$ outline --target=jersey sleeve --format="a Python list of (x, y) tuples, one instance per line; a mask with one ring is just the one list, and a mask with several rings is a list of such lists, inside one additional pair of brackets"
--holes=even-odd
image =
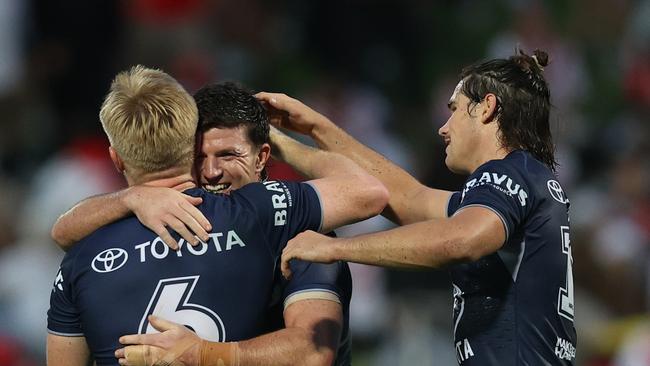
[(83, 336), (84, 332), (81, 326), (80, 314), (74, 302), (74, 295), (72, 283), (74, 256), (73, 252), (74, 248), (64, 258), (54, 280), (50, 298), (50, 307), (47, 313), (47, 328), (49, 333), (64, 336)]
[(460, 191), (456, 191), (451, 194), (448, 201), (447, 206), (447, 216), (449, 217), (453, 216), (453, 215), (459, 207), (461, 202), (461, 193)]
[(289, 240), (301, 232), (308, 230), (319, 231), (322, 225), (322, 210), (319, 196), (315, 188), (307, 183), (276, 181), (269, 181), (262, 183), (252, 183), (240, 189), (235, 193), (249, 201), (255, 212), (257, 219), (268, 238), (275, 252), (279, 253)]
[[(344, 262), (340, 261), (331, 264), (315, 263), (298, 260), (292, 260), (290, 264), (292, 272), (292, 277), (284, 284), (283, 299), (283, 305), (285, 309), (291, 304), (301, 300), (312, 300), (316, 299), (333, 301), (343, 305), (348, 304), (351, 298), (352, 284), (351, 276), (348, 265)], [(336, 237), (335, 232), (331, 232), (325, 235), (332, 237)]]
[(506, 241), (524, 219), (530, 210), (531, 203), (530, 190), (525, 179), (514, 167), (502, 160), (488, 163), (483, 165), (469, 177), (461, 193), (454, 193), (450, 199), (449, 208), (450, 214), (455, 205), (454, 214), (467, 207), (484, 207), (494, 212), (503, 222), (506, 233)]
[(291, 304), (301, 300), (327, 300), (336, 302), (341, 304), (343, 295), (343, 289), (339, 287), (337, 281), (341, 270), (339, 262), (328, 264), (306, 262), (297, 260), (291, 262), (292, 274), (292, 278), (288, 281), (283, 294), (285, 308)]

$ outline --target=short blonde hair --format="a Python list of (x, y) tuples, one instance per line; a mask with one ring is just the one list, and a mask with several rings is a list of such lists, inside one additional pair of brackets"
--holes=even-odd
[(100, 118), (103, 128), (109, 139), (110, 143), (133, 175), (152, 173), (175, 167), (186, 167), (190, 169), (193, 161), (195, 137), (198, 118), (198, 113), (195, 101), (175, 79), (161, 71), (139, 65), (118, 74), (113, 81), (100, 110)]

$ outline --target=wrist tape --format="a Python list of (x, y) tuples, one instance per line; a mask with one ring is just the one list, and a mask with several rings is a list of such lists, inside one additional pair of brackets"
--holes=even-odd
[(200, 357), (198, 366), (240, 366), (240, 351), (238, 342), (227, 342), (223, 343), (217, 342), (211, 342), (202, 340), (199, 349)]

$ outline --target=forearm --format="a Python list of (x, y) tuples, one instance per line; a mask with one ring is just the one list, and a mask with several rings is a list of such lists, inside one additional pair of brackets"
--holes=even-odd
[(256, 365), (331, 365), (334, 360), (339, 343), (342, 325), (342, 312), (341, 305), (334, 301), (315, 299), (305, 299), (289, 304), (283, 314), (286, 328), (239, 343), (241, 366)]
[(295, 327), (297, 328), (287, 328), (245, 341), (239, 342), (240, 352), (240, 366), (305, 365), (331, 365), (335, 357), (335, 350), (328, 347), (319, 347), (318, 342), (313, 341), (316, 334), (308, 330)]
[(370, 174), (382, 182), (389, 192), (390, 196), (389, 202), (382, 214), (387, 218), (399, 224), (407, 224), (434, 218), (446, 217), (446, 204), (449, 192), (427, 188), (410, 174), (380, 154), (362, 144), (333, 123), (326, 119), (319, 119), (311, 131), (311, 136), (320, 148), (329, 151), (337, 152), (349, 158)]
[(365, 175), (366, 173), (361, 167), (349, 159), (339, 154), (332, 152), (313, 148), (305, 145), (285, 135), (278, 131), (273, 131), (271, 135), (271, 139), (273, 150), (273, 155), (290, 165), (301, 174), (311, 179), (315, 179), (344, 174), (349, 175)]
[(446, 219), (434, 219), (428, 221), (416, 223), (381, 232), (372, 233), (355, 237), (337, 239), (330, 247), (332, 258), (345, 261), (386, 267), (399, 268), (440, 268), (450, 264), (470, 260), (466, 256), (465, 240), (461, 236), (456, 234), (457, 230), (451, 230)]
[(502, 220), (492, 210), (482, 207), (471, 207), (463, 209), (450, 218), (424, 221), (381, 232), (347, 238), (329, 239), (334, 242), (324, 250), (330, 250), (328, 258), (332, 260), (340, 260), (387, 267), (440, 268), (451, 264), (475, 261), (498, 250), (506, 240), (506, 231)]
[(75, 243), (87, 236), (100, 227), (127, 216), (131, 213), (123, 199), (128, 189), (116, 192), (100, 195), (85, 199), (77, 204), (58, 218), (53, 227), (51, 233), (52, 238), (57, 242), (62, 249), (67, 250)]
[[(202, 341), (198, 351), (199, 355), (195, 356), (188, 354), (181, 357), (182, 364), (201, 366), (242, 366), (307, 365), (320, 366), (331, 365), (335, 357), (335, 346), (327, 347), (327, 341), (323, 342), (318, 338), (320, 334), (298, 327), (290, 327), (244, 341), (225, 343)], [(148, 364), (145, 362), (140, 362), (136, 364)]]

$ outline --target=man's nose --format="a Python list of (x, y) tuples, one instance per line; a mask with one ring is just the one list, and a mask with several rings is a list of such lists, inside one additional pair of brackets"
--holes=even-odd
[(438, 133), (439, 135), (443, 137), (447, 135), (448, 133), (448, 122), (449, 124), (448, 120), (444, 125), (439, 128)]
[(217, 159), (212, 158), (212, 159), (209, 158), (204, 160), (202, 172), (203, 176), (207, 179), (212, 179), (219, 178), (223, 174), (223, 170), (220, 164)]

